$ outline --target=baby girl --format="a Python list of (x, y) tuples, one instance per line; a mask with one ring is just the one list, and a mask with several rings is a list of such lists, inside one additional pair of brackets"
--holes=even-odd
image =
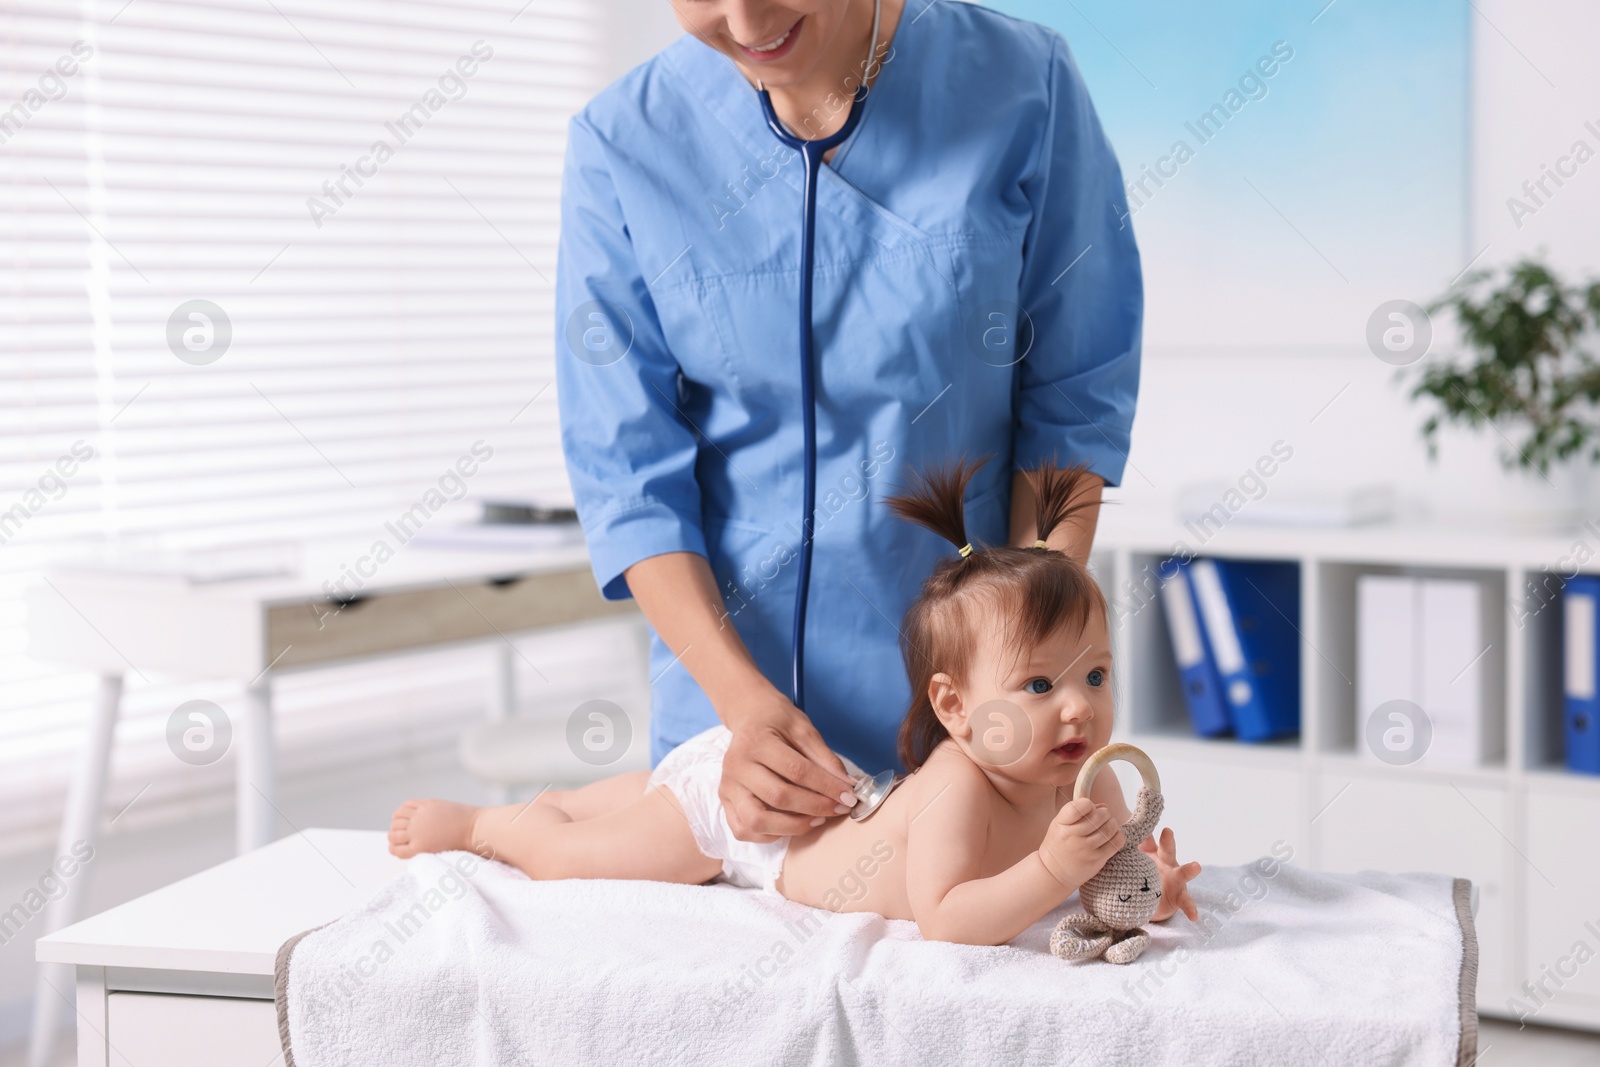
[[(934, 471), (888, 502), (896, 513), (945, 537), (961, 551), (936, 567), (906, 616), (902, 645), (913, 698), (899, 734), (899, 754), (910, 773), (866, 820), (836, 817), (797, 837), (756, 844), (733, 838), (718, 795), (721, 765), (731, 734), (720, 724), (679, 745), (651, 772), (624, 773), (571, 791), (549, 791), (523, 806), (477, 807), (438, 800), (407, 800), (393, 815), (389, 849), (401, 858), (424, 852), (466, 848), (514, 865), (536, 879), (644, 879), (699, 885), (717, 877), (832, 911), (869, 911), (917, 923), (924, 939), (986, 945), (1003, 945), (1059, 906), (1126, 842), (1120, 828), (1130, 815), (1113, 775), (1099, 774), (1089, 798), (1072, 801), (1073, 786), (1084, 759), (1108, 743), (1112, 727), (1111, 658), (1104, 596), (1082, 564), (1044, 545), (1051, 532), (1078, 509), (1084, 471), (1046, 465), (1033, 472), (1039, 539), (1032, 548), (969, 546), (963, 514), (965, 487), (983, 461)], [(1160, 870), (1158, 922), (1179, 911), (1197, 918), (1185, 884), (1200, 871), (1198, 863), (1178, 864), (1172, 830), (1140, 843)]]

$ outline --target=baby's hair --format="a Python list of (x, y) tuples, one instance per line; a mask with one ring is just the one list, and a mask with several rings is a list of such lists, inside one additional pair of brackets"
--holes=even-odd
[(887, 500), (893, 512), (934, 532), (964, 552), (937, 563), (905, 617), (901, 646), (911, 690), (911, 703), (900, 730), (897, 752), (909, 772), (918, 768), (948, 735), (927, 694), (934, 674), (942, 672), (965, 685), (975, 640), (974, 624), (990, 609), (1003, 618), (1001, 640), (1024, 653), (1066, 624), (1081, 631), (1093, 611), (1106, 612), (1105, 597), (1084, 566), (1066, 554), (1040, 545), (1067, 520), (1097, 504), (1085, 491), (1092, 477), (1084, 465), (1062, 468), (1052, 460), (1024, 473), (1034, 490), (1037, 540), (1032, 547), (969, 545), (964, 512), (965, 490), (971, 478), (990, 457), (969, 462), (965, 459), (912, 474), (912, 484)]

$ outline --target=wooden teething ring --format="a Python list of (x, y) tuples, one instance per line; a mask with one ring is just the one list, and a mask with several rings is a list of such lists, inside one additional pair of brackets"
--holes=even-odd
[(1124, 743), (1115, 743), (1107, 746), (1092, 754), (1084, 763), (1077, 778), (1074, 791), (1074, 800), (1088, 796), (1094, 779), (1105, 765), (1115, 760), (1124, 760), (1139, 770), (1145, 786), (1155, 793), (1161, 793), (1159, 775), (1149, 756), (1136, 746)]

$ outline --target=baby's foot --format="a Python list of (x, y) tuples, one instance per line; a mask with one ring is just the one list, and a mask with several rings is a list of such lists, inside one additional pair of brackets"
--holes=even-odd
[(473, 825), (480, 809), (476, 806), (435, 799), (407, 800), (394, 812), (388, 837), (390, 853), (400, 858), (409, 858), (419, 853), (429, 853), (450, 850), (472, 850)]

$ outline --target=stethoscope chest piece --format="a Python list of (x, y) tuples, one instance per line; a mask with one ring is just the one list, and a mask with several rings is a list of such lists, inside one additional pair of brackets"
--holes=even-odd
[(872, 777), (863, 776), (855, 784), (853, 793), (859, 800), (848, 816), (855, 821), (863, 821), (876, 811), (892, 791), (903, 779), (899, 778), (893, 770), (885, 770)]

